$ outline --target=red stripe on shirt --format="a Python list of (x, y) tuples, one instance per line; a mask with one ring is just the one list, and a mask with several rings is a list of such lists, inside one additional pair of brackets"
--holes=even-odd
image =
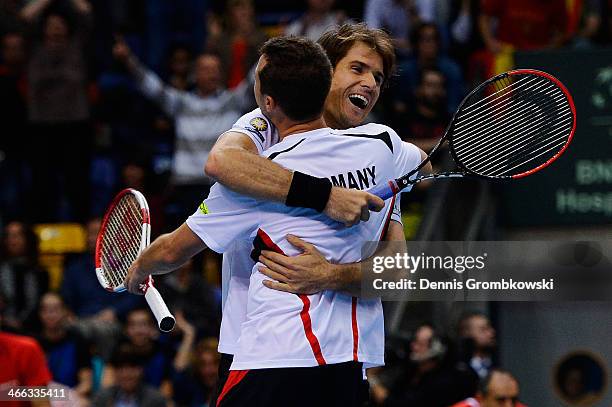
[[(312, 329), (312, 323), (309, 312), (310, 306), (310, 301), (307, 295), (297, 295), (303, 303), (303, 307), (300, 313), (300, 315), (303, 325), (306, 337), (310, 345), (316, 360), (319, 365), (325, 365), (326, 363), (322, 353), (319, 341)], [(281, 254), (286, 255), (280, 247), (274, 243), (270, 237), (260, 228), (257, 233), (267, 247), (276, 252)]]
[(239, 382), (243, 380), (246, 375), (250, 370), (232, 370), (229, 374), (226, 382), (222, 390), (222, 391), (217, 400), (216, 407), (220, 407), (219, 406), (223, 399), (232, 388), (236, 386)]
[(286, 255), (280, 247), (274, 243), (267, 233), (261, 229), (258, 229), (257, 235), (258, 233), (258, 235), (269, 249), (277, 253), (281, 254)]
[(310, 345), (314, 355), (319, 365), (325, 365), (326, 362), (322, 354), (321, 348), (318, 340), (316, 336), (312, 330), (312, 322), (309, 313), (310, 301), (307, 295), (297, 295), (303, 301), (303, 307), (300, 316), (302, 320), (306, 337)]
[(357, 320), (357, 303), (358, 299), (356, 297), (352, 297), (352, 321), (353, 343), (353, 360), (358, 362), (358, 346), (359, 336)]

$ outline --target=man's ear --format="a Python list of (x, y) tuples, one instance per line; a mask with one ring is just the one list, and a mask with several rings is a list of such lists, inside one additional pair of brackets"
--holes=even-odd
[(264, 96), (264, 104), (267, 112), (273, 112), (276, 108), (277, 107), (275, 102), (273, 98), (271, 96), (265, 95)]

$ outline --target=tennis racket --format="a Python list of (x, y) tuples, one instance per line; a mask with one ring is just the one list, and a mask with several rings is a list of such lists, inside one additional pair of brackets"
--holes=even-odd
[[(572, 96), (560, 81), (548, 73), (529, 69), (519, 69), (500, 74), (486, 81), (470, 92), (463, 100), (448, 126), (443, 137), (424, 160), (413, 170), (399, 178), (378, 186), (369, 192), (386, 200), (408, 186), (429, 179), (460, 177), (473, 177), (494, 180), (505, 180), (518, 179), (535, 173), (545, 168), (561, 156), (572, 140), (576, 126), (576, 112)], [(456, 171), (416, 176), (419, 170), (438, 152), (443, 144), (448, 144), (448, 149), (457, 167)]]
[[(96, 274), (100, 283), (106, 290), (114, 292), (121, 292), (126, 290), (124, 283), (129, 268), (140, 254), (150, 243), (150, 219), (148, 205), (145, 198), (139, 191), (127, 188), (120, 192), (113, 200), (103, 219), (97, 239), (95, 255)], [(150, 275), (145, 285), (145, 298), (157, 321), (160, 330), (166, 332), (171, 331), (175, 325), (175, 320), (158, 291), (153, 285), (153, 280)]]

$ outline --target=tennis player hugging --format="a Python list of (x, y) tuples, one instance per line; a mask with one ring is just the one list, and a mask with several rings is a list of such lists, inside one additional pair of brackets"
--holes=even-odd
[[(383, 240), (394, 223), (401, 229), (395, 196), (385, 201), (365, 191), (332, 185), (331, 177), (371, 169), (368, 184), (373, 187), (414, 169), (426, 155), (418, 148), (402, 141), (390, 127), (372, 123), (356, 127), (370, 111), (394, 65), (392, 45), (385, 33), (358, 25), (346, 25), (324, 35), (317, 44), (303, 38), (279, 37), (265, 42), (256, 68), (254, 92), (259, 108), (239, 119), (235, 126), (220, 138), (205, 169), (221, 182), (213, 186), (208, 197), (180, 228), (155, 240), (130, 267), (126, 284), (130, 293), (143, 294), (139, 285), (150, 275), (170, 272), (207, 247), (224, 255), (224, 300), (219, 351), (225, 354), (220, 371), (220, 387), (212, 406), (361, 406), (368, 396), (365, 368), (384, 364), (384, 331), (381, 299), (358, 299), (360, 274), (359, 262), (376, 253), (362, 253), (362, 242)], [(223, 154), (244, 165), (231, 174), (214, 168)], [(394, 233), (394, 240), (403, 240), (403, 234)], [(304, 283), (304, 275), (314, 283)]]

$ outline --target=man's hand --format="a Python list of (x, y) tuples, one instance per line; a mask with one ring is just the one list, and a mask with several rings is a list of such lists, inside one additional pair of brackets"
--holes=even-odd
[(378, 212), (384, 208), (384, 201), (380, 198), (367, 192), (353, 189), (349, 189), (337, 187), (333, 187), (331, 191), (327, 204), (323, 212), (332, 219), (343, 223), (348, 227), (352, 226), (362, 221), (367, 221), (370, 216), (369, 210)]
[(260, 272), (276, 281), (264, 280), (263, 283), (266, 287), (281, 291), (299, 294), (313, 294), (326, 289), (331, 289), (332, 282), (334, 276), (333, 269), (334, 265), (328, 262), (323, 256), (312, 244), (308, 243), (297, 237), (288, 234), (287, 239), (293, 246), (302, 250), (302, 254), (293, 257), (289, 257), (270, 251), (262, 251), (259, 261), (266, 265), (258, 267)]
[(138, 295), (144, 295), (147, 281), (150, 275), (143, 273), (138, 265), (138, 261), (135, 261), (130, 267), (127, 274), (124, 284), (128, 292)]

